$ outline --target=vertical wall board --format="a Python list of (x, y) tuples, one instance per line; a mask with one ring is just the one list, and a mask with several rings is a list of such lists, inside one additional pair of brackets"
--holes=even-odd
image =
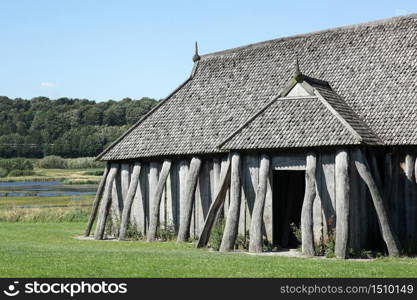
[[(189, 161), (185, 160), (181, 160), (179, 164), (179, 212), (180, 216), (179, 216), (178, 220), (181, 220), (183, 215), (187, 212), (184, 211), (185, 207), (185, 206), (184, 202), (186, 198), (186, 184), (188, 173), (189, 165)], [(179, 228), (179, 223), (178, 226)]]
[(147, 234), (146, 233), (146, 198), (147, 172), (146, 164), (142, 162), (141, 167), (141, 171), (139, 175), (139, 183), (138, 183), (134, 199), (132, 205), (132, 211), (131, 215), (132, 215), (134, 220), (133, 223), (135, 224), (137, 231), (143, 235)]
[(366, 184), (362, 178), (360, 178), (359, 183), (360, 183), (359, 187), (358, 208), (358, 214), (360, 233), (360, 248), (365, 249), (369, 244), (369, 233), (374, 234), (370, 231), (369, 226), (370, 221), (369, 218), (370, 210), (370, 206), (373, 202), (368, 188)]
[(158, 181), (159, 162), (151, 162), (149, 163), (148, 182), (148, 197), (149, 201), (148, 216), (150, 216), (149, 212), (153, 211), (154, 203), (155, 205), (154, 197)]
[(245, 178), (243, 175), (242, 177), (244, 164), (243, 165), (243, 160), (242, 158), (241, 165), (241, 172), (240, 176), (241, 180), (241, 198), (239, 215), (238, 226), (238, 235), (240, 235), (244, 237), (246, 237), (246, 231), (250, 229), (246, 227), (246, 213), (247, 215), (246, 209), (247, 203), (244, 188), (244, 184)]
[(244, 178), (244, 191), (246, 202), (246, 218), (245, 216), (246, 226), (244, 226), (248, 229), (250, 228), (251, 218), (255, 201), (257, 188), (259, 179), (259, 159), (258, 155), (244, 155), (244, 167), (242, 171), (242, 175)]
[(176, 230), (177, 232), (177, 210), (178, 200), (177, 196), (178, 180), (178, 164), (174, 161), (171, 168), (170, 173), (167, 179), (166, 186), (166, 222), (168, 227)]
[(322, 166), (321, 156), (319, 155), (317, 159), (316, 178), (316, 194), (315, 198), (313, 202), (313, 237), (315, 246), (320, 246), (323, 242), (323, 228), (326, 227), (323, 223), (325, 218), (324, 215), (324, 211), (322, 207), (322, 201), (321, 199), (322, 195), (321, 190), (322, 192), (322, 171), (321, 164)]
[(121, 164), (121, 192), (122, 196), (121, 203), (121, 210), (123, 210), (123, 204), (125, 201), (127, 194), (130, 182), (131, 165), (126, 163), (122, 163), (124, 164)]
[(166, 193), (166, 185), (165, 185), (162, 192), (160, 204), (159, 211), (159, 222), (160, 228), (166, 229), (166, 204), (167, 200)]
[(321, 157), (321, 165), (320, 163), (321, 175), (320, 173), (322, 183), (320, 192), (325, 219), (323, 221), (323, 226), (326, 226), (334, 232), (336, 224), (336, 205), (335, 176), (335, 156), (332, 152), (332, 154), (322, 154)]
[(196, 228), (196, 236), (200, 237), (199, 236), (204, 226), (205, 220), (209, 210), (212, 199), (212, 192), (211, 194), (212, 188), (211, 177), (213, 164), (212, 160), (204, 160), (200, 172), (196, 192), (195, 198)]
[[(224, 200), (223, 209), (223, 213), (224, 219), (226, 219), (228, 211), (230, 198), (230, 190), (228, 189), (226, 193), (225, 202)], [(221, 161), (221, 169), (222, 169), (226, 166), (227, 162), (227, 157), (223, 157)]]
[(273, 211), (272, 204), (273, 200), (272, 185), (272, 170), (270, 167), (269, 174), (267, 180), (267, 186), (265, 198), (265, 203), (264, 208), (263, 219), (266, 237), (269, 243), (274, 243), (273, 238)]
[(361, 230), (359, 220), (359, 204), (362, 199), (360, 199), (361, 195), (360, 188), (361, 190), (360, 183), (361, 179), (356, 169), (353, 159), (350, 159), (350, 171), (349, 171), (351, 179), (350, 182), (350, 206), (349, 223), (350, 221), (349, 228), (349, 247), (355, 250), (360, 250), (360, 234)]
[(398, 225), (400, 237), (402, 244), (406, 245), (405, 244), (406, 236), (406, 232), (405, 228), (406, 228), (405, 220), (404, 215), (405, 217), (405, 205), (404, 201), (405, 181), (404, 164), (405, 162), (403, 153), (399, 152), (397, 153), (398, 158), (397, 164), (398, 170), (398, 174), (397, 172), (398, 180), (397, 202), (398, 216)]
[(111, 205), (111, 216), (112, 222), (117, 228), (120, 223), (121, 214), (123, 207), (121, 177), (121, 171), (119, 170), (117, 174), (113, 183)]

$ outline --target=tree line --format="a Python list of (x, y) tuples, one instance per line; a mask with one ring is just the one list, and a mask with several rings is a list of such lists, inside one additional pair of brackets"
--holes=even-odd
[(13, 99), (0, 95), (0, 156), (5, 158), (16, 157), (38, 158), (50, 155), (58, 155), (64, 157), (73, 157), (96, 156), (100, 152), (151, 109), (158, 101), (145, 97), (138, 100), (127, 98), (120, 101), (111, 100), (103, 102), (97, 102), (85, 99), (79, 99), (61, 98), (54, 100), (44, 97), (38, 97), (28, 100), (19, 98)]

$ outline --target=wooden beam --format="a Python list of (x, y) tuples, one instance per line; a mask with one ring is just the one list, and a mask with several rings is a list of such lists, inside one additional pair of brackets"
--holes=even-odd
[(349, 163), (348, 154), (346, 150), (341, 150), (336, 154), (335, 163), (335, 173), (336, 195), (336, 229), (335, 252), (336, 257), (339, 258), (345, 259), (348, 253), (347, 249), (349, 229), (349, 208), (350, 186), (350, 181), (348, 169)]
[(240, 181), (241, 167), (241, 161), (239, 153), (233, 153), (231, 157), (231, 172), (230, 195), (230, 203), (227, 217), (224, 230), (221, 244), (220, 249), (221, 252), (229, 251), (233, 250), (236, 239), (239, 221), (240, 208), (241, 194), (241, 185)]
[(396, 235), (393, 230), (390, 218), (383, 202), (381, 194), (369, 169), (368, 163), (361, 150), (355, 149), (352, 153), (353, 158), (355, 162), (355, 165), (361, 178), (364, 180), (370, 192), (377, 215), (382, 235), (388, 250), (390, 256), (400, 256), (400, 244)]
[(186, 185), (186, 195), (184, 203), (185, 207), (184, 208), (184, 213), (181, 217), (178, 236), (177, 238), (177, 242), (186, 242), (189, 236), (190, 226), (192, 214), (194, 198), (200, 170), (202, 162), (201, 158), (194, 156), (191, 161), (188, 175)]
[(223, 203), (225, 199), (226, 193), (230, 185), (231, 161), (230, 153), (227, 160), (227, 164), (221, 169), (220, 178), (219, 182), (216, 185), (216, 189), (214, 201), (212, 202), (207, 216), (205, 222), (203, 229), (201, 233), (197, 244), (197, 248), (205, 247), (207, 245), (211, 230), (215, 222), (218, 213), (221, 208)]
[(119, 164), (115, 163), (112, 163), (110, 169), (109, 173), (107, 177), (104, 192), (103, 197), (100, 204), (98, 219), (94, 238), (97, 240), (102, 240), (104, 235), (106, 221), (110, 206), (111, 202), (111, 198), (113, 185), (114, 181), (119, 169)]
[(262, 154), (260, 160), (259, 181), (257, 189), (250, 228), (250, 233), (249, 252), (254, 253), (258, 253), (262, 252), (263, 248), (262, 233), (263, 216), (267, 186), (267, 182), (270, 170), (270, 159), (268, 155)]
[(109, 170), (109, 162), (107, 162), (105, 167), (104, 172), (98, 187), (92, 207), (91, 213), (84, 234), (85, 238), (86, 237), (90, 235), (91, 229), (95, 220), (99, 206), (100, 201), (103, 194), (106, 180)]
[(122, 213), (120, 229), (119, 234), (119, 241), (121, 241), (125, 240), (127, 227), (129, 222), (131, 209), (135, 194), (136, 194), (140, 173), (141, 168), (141, 164), (137, 161), (134, 165), (132, 174), (125, 201), (124, 200), (124, 205)]
[(170, 159), (165, 159), (163, 163), (156, 189), (153, 196), (152, 196), (151, 200), (153, 204), (151, 205), (152, 209), (150, 213), (150, 221), (149, 228), (147, 236), (147, 241), (150, 242), (154, 241), (156, 237), (157, 228), (158, 224), (160, 209), (161, 198), (164, 190), (165, 184), (169, 175), (172, 163)]
[(301, 225), (302, 247), (302, 254), (309, 256), (315, 256), (314, 246), (313, 223), (313, 203), (316, 196), (316, 177), (317, 157), (315, 153), (308, 153), (306, 159), (306, 175), (305, 194), (302, 207), (301, 218)]

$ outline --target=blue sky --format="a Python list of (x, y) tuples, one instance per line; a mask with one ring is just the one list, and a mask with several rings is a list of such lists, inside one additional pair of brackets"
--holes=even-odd
[(0, 0), (0, 96), (31, 98), (36, 96), (86, 98), (99, 101), (110, 99), (119, 100), (126, 97), (137, 98), (145, 96), (163, 99), (191, 73), (194, 41), (198, 40), (201, 53), (207, 53), (279, 37), (417, 12), (417, 1), (363, 1), (300, 1), (216, 1), (133, 1), (121, 0), (117, 1), (71, 0), (64, 1), (50, 0)]

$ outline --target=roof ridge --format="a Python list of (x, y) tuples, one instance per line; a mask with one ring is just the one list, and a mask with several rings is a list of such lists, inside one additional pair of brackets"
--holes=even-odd
[(405, 15), (385, 18), (372, 21), (358, 23), (334, 27), (315, 31), (287, 36), (282, 37), (259, 42), (252, 43), (224, 50), (217, 51), (201, 55), (199, 56), (203, 59), (229, 54), (241, 50), (261, 47), (272, 43), (307, 37), (326, 33), (331, 32), (336, 32), (354, 30), (361, 28), (395, 23), (404, 20), (417, 19), (417, 13), (413, 13)]
[(131, 132), (147, 118), (152, 114), (159, 108), (164, 104), (176, 93), (182, 88), (190, 81), (193, 79), (193, 73), (166, 97), (163, 99), (147, 113), (143, 116), (122, 135), (114, 141), (95, 158), (95, 160), (99, 160), (112, 148)]

